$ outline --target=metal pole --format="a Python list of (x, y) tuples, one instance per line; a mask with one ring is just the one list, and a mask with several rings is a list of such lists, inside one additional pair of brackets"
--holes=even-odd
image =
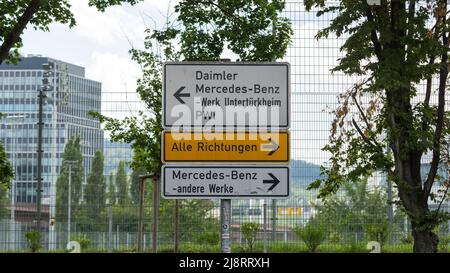
[(221, 216), (221, 252), (224, 253), (231, 253), (231, 243), (230, 228), (231, 206), (231, 199), (221, 199), (220, 203), (221, 207), (220, 213), (221, 212), (220, 218)]
[(267, 253), (267, 206), (266, 201), (264, 198), (263, 211), (263, 253)]
[(277, 208), (276, 199), (272, 199), (272, 231), (271, 238), (272, 246), (275, 241), (276, 232), (277, 226), (276, 228), (277, 220)]
[(140, 178), (139, 191), (139, 213), (138, 232), (138, 247), (137, 251), (138, 253), (142, 251), (142, 244), (143, 228), (144, 208), (144, 191), (145, 179), (149, 177), (150, 176), (142, 176), (138, 178)]
[[(391, 181), (387, 178), (388, 189), (387, 189), (388, 207), (388, 217), (389, 233), (391, 233), (393, 228), (393, 215), (392, 196), (392, 185)], [(389, 237), (389, 242), (392, 243), (392, 234), (390, 234)]]
[(41, 197), (42, 189), (41, 191), (42, 183), (42, 175), (41, 171), (42, 167), (42, 143), (43, 121), (43, 107), (44, 93), (40, 87), (38, 96), (39, 101), (38, 122), (38, 136), (37, 159), (37, 219), (36, 228), (37, 232), (41, 233)]
[(112, 253), (112, 228), (113, 222), (112, 215), (113, 217), (112, 210), (112, 204), (110, 200), (109, 207), (109, 218), (108, 235), (108, 252), (111, 253)]
[(174, 251), (176, 253), (178, 253), (179, 243), (179, 201), (177, 198), (175, 201), (175, 234)]
[(159, 193), (158, 195), (159, 190), (157, 178), (156, 180), (154, 177), (153, 201), (153, 226), (152, 243), (152, 247), (153, 253), (157, 253), (157, 247), (158, 221), (158, 216), (159, 212), (158, 199)]
[[(221, 216), (220, 214), (221, 224), (221, 252), (224, 253), (231, 253), (231, 237), (230, 233), (231, 219), (231, 199), (221, 199), (220, 204), (221, 208), (220, 210)], [(231, 59), (221, 59), (222, 62), (231, 62)]]
[(69, 175), (68, 192), (68, 215), (67, 232), (67, 242), (70, 242), (71, 224), (71, 168), (72, 166), (69, 162)]

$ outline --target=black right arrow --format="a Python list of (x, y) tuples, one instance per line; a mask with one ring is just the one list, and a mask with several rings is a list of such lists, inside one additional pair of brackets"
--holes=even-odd
[(280, 180), (273, 175), (272, 173), (268, 173), (269, 176), (271, 176), (272, 180), (263, 180), (263, 183), (266, 184), (272, 184), (272, 186), (267, 190), (270, 191), (280, 183)]
[(174, 94), (174, 96), (181, 104), (185, 104), (185, 102), (180, 98), (185, 97), (190, 97), (190, 94), (188, 93), (182, 93), (184, 94), (180, 93), (185, 89), (185, 86), (180, 87)]

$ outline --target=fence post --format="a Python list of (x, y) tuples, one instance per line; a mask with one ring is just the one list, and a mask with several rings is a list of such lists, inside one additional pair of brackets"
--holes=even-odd
[(112, 226), (113, 222), (112, 217), (112, 204), (109, 204), (109, 223), (108, 232), (109, 230), (108, 239), (108, 252), (111, 253), (112, 253)]
[(267, 253), (267, 207), (266, 200), (264, 200), (263, 207), (263, 247), (264, 245), (263, 253)]
[(176, 253), (178, 253), (179, 243), (179, 201), (177, 198), (175, 201), (175, 234), (174, 251)]

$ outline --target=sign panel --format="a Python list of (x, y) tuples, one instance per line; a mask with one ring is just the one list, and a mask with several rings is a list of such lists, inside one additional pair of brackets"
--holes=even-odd
[(163, 126), (167, 128), (178, 127), (201, 128), (205, 126), (214, 126), (218, 128), (267, 128), (271, 127), (288, 128), (290, 124), (289, 117), (290, 98), (289, 67), (289, 63), (248, 63), (180, 62), (178, 63), (165, 63), (163, 70)]
[(187, 133), (174, 133), (166, 131), (163, 134), (163, 139), (162, 160), (165, 162), (285, 162), (289, 162), (289, 135), (287, 132), (267, 133), (246, 132), (238, 133), (234, 132), (210, 133), (195, 132)]
[(257, 198), (270, 197), (271, 199), (278, 198), (287, 198), (289, 195), (289, 180), (290, 178), (288, 166), (244, 166), (240, 165), (214, 166), (177, 166), (167, 165), (162, 167), (162, 196), (165, 198), (174, 198), (178, 199), (187, 198), (201, 198), (205, 199), (214, 198), (224, 198), (226, 199), (247, 197), (252, 198)]

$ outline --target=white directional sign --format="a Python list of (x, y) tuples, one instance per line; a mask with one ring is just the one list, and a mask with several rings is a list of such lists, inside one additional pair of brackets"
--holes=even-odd
[(163, 71), (163, 127), (168, 128), (178, 127), (199, 128), (209, 126), (217, 128), (288, 128), (290, 124), (289, 117), (290, 107), (289, 86), (289, 63), (215, 63), (211, 62), (203, 63), (181, 62), (179, 63), (165, 63)]
[(162, 177), (163, 181), (162, 194), (163, 198), (173, 198), (177, 199), (188, 198), (228, 198), (226, 199), (247, 197), (254, 198), (285, 198), (289, 196), (289, 166), (229, 165), (222, 166), (200, 166), (166, 165), (162, 167)]

